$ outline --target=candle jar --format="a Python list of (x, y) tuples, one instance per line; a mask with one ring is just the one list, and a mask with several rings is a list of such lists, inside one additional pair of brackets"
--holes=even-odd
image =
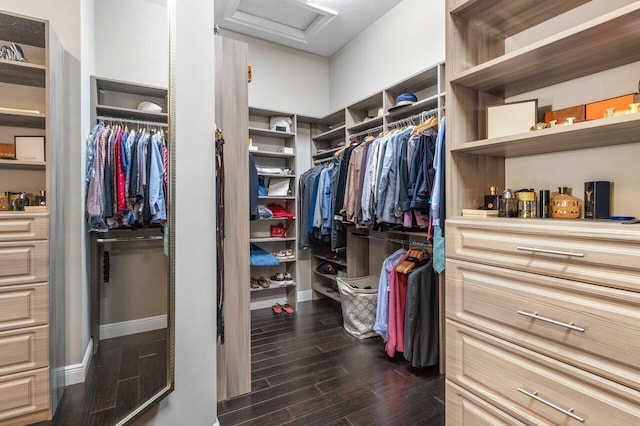
[(580, 200), (577, 198), (570, 195), (567, 187), (559, 187), (559, 193), (551, 199), (550, 213), (552, 218), (565, 218), (570, 219), (579, 218), (581, 214)]
[(518, 200), (518, 217), (523, 218), (537, 218), (537, 205), (535, 192), (532, 190), (527, 190), (525, 191), (519, 191), (515, 194)]

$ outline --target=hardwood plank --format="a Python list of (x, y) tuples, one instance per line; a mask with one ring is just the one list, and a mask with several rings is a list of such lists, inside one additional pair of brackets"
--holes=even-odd
[(140, 348), (139, 378), (138, 397), (140, 401), (145, 401), (160, 390), (166, 385), (166, 342), (161, 341), (150, 345), (146, 345)]
[(140, 401), (138, 397), (139, 379), (138, 377), (132, 377), (132, 378), (118, 381), (118, 386), (117, 401), (115, 409), (114, 417), (116, 421), (120, 420), (130, 413), (138, 406)]
[(90, 369), (87, 381), (87, 387), (89, 391), (85, 396), (84, 404), (90, 414), (100, 411), (110, 409), (115, 407), (117, 394), (117, 384), (122, 356), (122, 348), (106, 351), (101, 349), (97, 357), (95, 357), (100, 363), (100, 365)]

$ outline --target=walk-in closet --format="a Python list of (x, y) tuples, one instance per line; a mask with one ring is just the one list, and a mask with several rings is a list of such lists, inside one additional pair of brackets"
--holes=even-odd
[(208, 3), (171, 0), (0, 0), (0, 425), (400, 425), (640, 425), (640, 267), (640, 136), (640, 0), (310, 0), (216, 0)]

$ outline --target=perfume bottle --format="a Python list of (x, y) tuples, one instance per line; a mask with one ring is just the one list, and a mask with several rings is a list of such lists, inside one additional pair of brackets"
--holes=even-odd
[(500, 202), (501, 195), (497, 194), (498, 187), (490, 186), (490, 194), (484, 196), (484, 204), (483, 208), (489, 210), (498, 210)]
[(579, 218), (581, 215), (581, 208), (579, 199), (570, 195), (567, 187), (559, 187), (559, 193), (551, 198), (551, 208), (550, 213), (552, 218), (563, 218), (570, 219)]
[(504, 190), (501, 198), (499, 202), (499, 217), (518, 217), (518, 210), (517, 199), (513, 197), (513, 192), (509, 189)]

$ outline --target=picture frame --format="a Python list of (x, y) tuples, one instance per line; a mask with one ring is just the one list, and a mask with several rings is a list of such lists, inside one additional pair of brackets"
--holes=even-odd
[(20, 161), (41, 162), (45, 162), (46, 159), (45, 154), (45, 136), (14, 136), (15, 159)]
[(538, 103), (537, 99), (529, 100), (502, 104), (487, 107), (487, 138), (490, 139), (530, 132), (531, 127), (535, 125), (537, 121)]

